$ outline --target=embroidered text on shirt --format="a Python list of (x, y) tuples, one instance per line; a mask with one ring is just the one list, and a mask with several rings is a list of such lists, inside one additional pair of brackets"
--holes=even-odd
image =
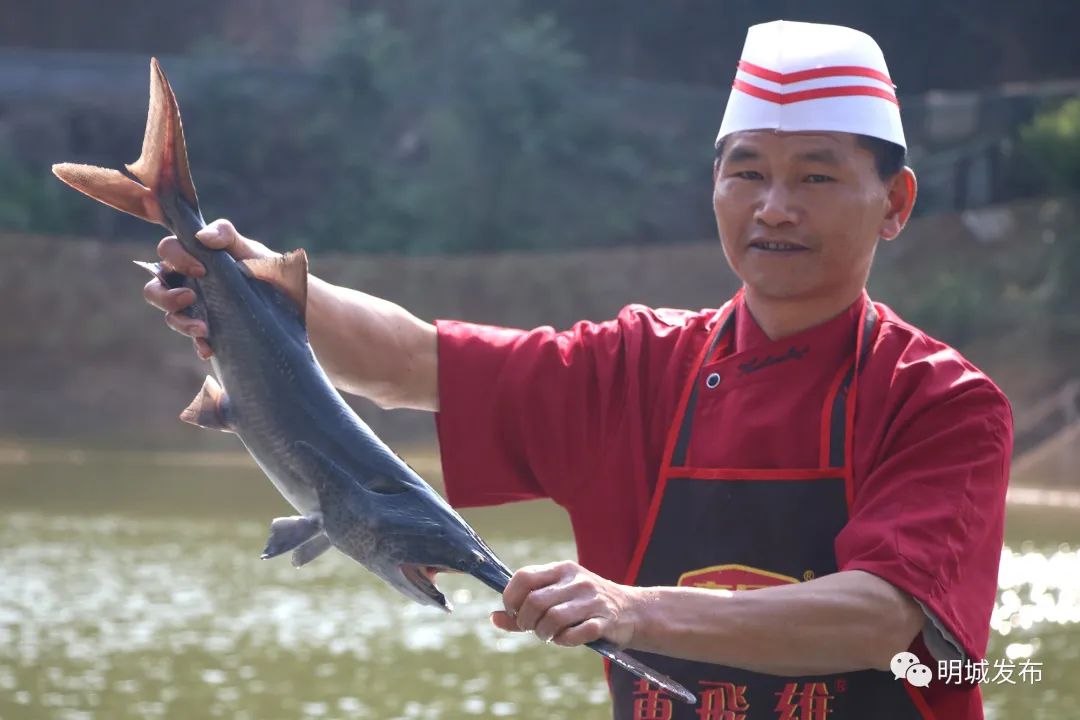
[(810, 349), (808, 345), (801, 348), (791, 346), (787, 352), (782, 355), (776, 356), (770, 355), (759, 361), (756, 357), (738, 366), (741, 372), (746, 374), (789, 360), (796, 360), (800, 359), (806, 355)]

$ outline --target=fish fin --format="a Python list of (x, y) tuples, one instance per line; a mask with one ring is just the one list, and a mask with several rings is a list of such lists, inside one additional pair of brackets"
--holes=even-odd
[(133, 260), (132, 262), (152, 274), (165, 286), (170, 289), (174, 289), (182, 287), (187, 287), (186, 280), (186, 276), (174, 270), (168, 270), (163, 262), (146, 262), (137, 260)]
[(208, 375), (200, 391), (189, 405), (179, 416), (182, 421), (208, 429), (214, 429), (229, 432), (235, 432), (232, 421), (228, 397), (224, 390), (213, 376)]
[(266, 282), (285, 295), (291, 302), (302, 324), (306, 324), (306, 307), (308, 272), (308, 260), (304, 249), (298, 249), (287, 253), (268, 257), (246, 259), (239, 262), (241, 269), (248, 277)]
[(141, 155), (137, 161), (125, 166), (134, 179), (118, 170), (70, 163), (55, 164), (52, 169), (58, 178), (75, 189), (103, 203), (151, 222), (169, 227), (178, 218), (166, 216), (165, 208), (174, 208), (182, 199), (201, 221), (197, 196), (190, 174), (182, 125), (175, 97), (156, 58), (151, 60), (149, 109)]
[(88, 165), (69, 163), (60, 163), (52, 166), (52, 172), (62, 181), (71, 187), (106, 205), (153, 223), (165, 225), (166, 221), (158, 200), (150, 189), (117, 170)]
[(292, 554), (291, 563), (294, 567), (299, 568), (308, 563), (316, 559), (332, 547), (332, 545), (328, 537), (324, 533), (315, 536), (295, 549)]
[(302, 516), (278, 517), (272, 521), (269, 537), (266, 546), (261, 555), (261, 559), (268, 559), (292, 550), (297, 550), (306, 543), (322, 532), (322, 526), (321, 519), (317, 517)]
[[(152, 274), (167, 288), (174, 289), (185, 287), (195, 290), (192, 281), (188, 277), (174, 270), (170, 270), (161, 262), (148, 262), (133, 260), (132, 262)], [(197, 295), (197, 300), (179, 312), (188, 317), (196, 319), (206, 320), (205, 308), (199, 300)]]
[(147, 121), (140, 157), (133, 163), (125, 166), (130, 172), (158, 195), (178, 194), (196, 211), (199, 207), (197, 195), (191, 176), (181, 118), (175, 96), (169, 83), (156, 58), (152, 58), (150, 73), (150, 95)]

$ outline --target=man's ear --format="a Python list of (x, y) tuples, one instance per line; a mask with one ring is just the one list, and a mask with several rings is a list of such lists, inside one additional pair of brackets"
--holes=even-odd
[(887, 195), (888, 211), (882, 222), (878, 236), (885, 240), (891, 240), (898, 236), (905, 226), (912, 213), (917, 194), (917, 181), (913, 170), (906, 166), (888, 181)]
[(712, 178), (713, 186), (715, 187), (719, 171), (720, 165), (720, 159), (718, 156), (714, 161), (712, 173)]

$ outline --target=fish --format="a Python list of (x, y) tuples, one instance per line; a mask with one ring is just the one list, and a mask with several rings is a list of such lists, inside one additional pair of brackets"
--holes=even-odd
[[(470, 575), (500, 594), (513, 574), (488, 545), (440, 495), (378, 437), (337, 392), (312, 351), (305, 326), (308, 260), (303, 248), (269, 258), (237, 260), (225, 251), (207, 248), (194, 237), (205, 225), (191, 173), (178, 103), (157, 58), (151, 58), (148, 117), (140, 157), (122, 170), (62, 162), (51, 168), (58, 179), (95, 200), (170, 230), (185, 249), (207, 269), (204, 277), (185, 277), (158, 264), (137, 262), (170, 287), (189, 287), (197, 297), (188, 312), (206, 322), (213, 371), (179, 419), (200, 427), (234, 433), (277, 490), (299, 514), (273, 519), (262, 558), (269, 559), (291, 552), (292, 565), (301, 568), (333, 548), (356, 561), (412, 601), (450, 611), (452, 606), (434, 582), (437, 572), (456, 572)], [(611, 662), (691, 704), (695, 696), (677, 682), (651, 668), (603, 638), (586, 644)]]

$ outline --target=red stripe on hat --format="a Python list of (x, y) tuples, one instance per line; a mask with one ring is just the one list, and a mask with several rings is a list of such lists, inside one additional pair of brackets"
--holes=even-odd
[(741, 61), (737, 64), (739, 70), (766, 80), (780, 84), (788, 84), (827, 77), (850, 76), (866, 77), (875, 79), (892, 86), (894, 86), (889, 76), (877, 70), (861, 66), (834, 66), (811, 69), (789, 73), (779, 73), (753, 64), (745, 61)]
[(803, 91), (788, 93), (778, 93), (764, 89), (741, 80), (736, 79), (733, 84), (733, 88), (760, 99), (782, 105), (812, 100), (836, 97), (855, 96), (871, 96), (878, 97), (899, 105), (898, 101), (894, 94), (881, 88), (870, 86), (838, 86), (812, 89)]

